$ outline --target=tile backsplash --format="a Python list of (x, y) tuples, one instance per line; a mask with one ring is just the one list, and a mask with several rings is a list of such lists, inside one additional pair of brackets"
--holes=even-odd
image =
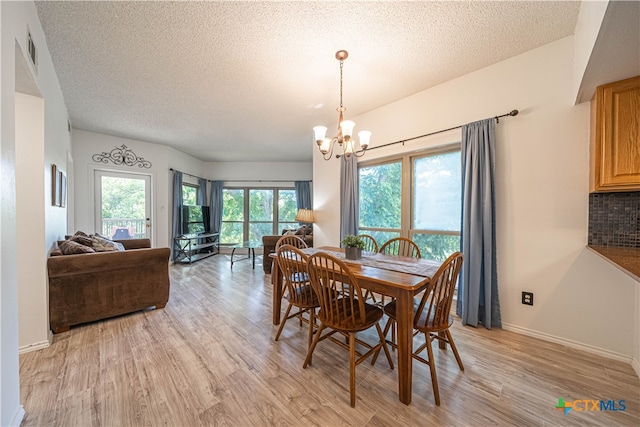
[(593, 193), (589, 194), (589, 221), (588, 244), (593, 245), (628, 247), (640, 247), (640, 192)]

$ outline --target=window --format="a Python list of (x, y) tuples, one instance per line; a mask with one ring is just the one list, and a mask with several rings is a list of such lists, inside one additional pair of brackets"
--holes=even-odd
[(400, 156), (382, 163), (364, 164), (359, 167), (359, 183), (360, 205), (359, 228), (361, 232), (370, 234), (381, 244), (393, 237), (402, 236), (409, 237), (417, 243), (424, 258), (443, 261), (460, 247), (461, 195), (460, 149), (456, 148), (447, 150), (432, 150), (418, 154)]
[(412, 182), (413, 210), (411, 237), (418, 245), (424, 258), (444, 261), (451, 254), (460, 249), (461, 203), (461, 164), (460, 151), (425, 156), (413, 159), (412, 166), (413, 178)]
[(278, 199), (278, 225), (277, 223), (275, 234), (280, 234), (283, 229), (298, 228), (298, 223), (294, 221), (297, 213), (297, 199), (295, 190), (291, 189), (277, 189)]
[(402, 161), (393, 161), (395, 162), (363, 167), (359, 168), (359, 229), (373, 236), (377, 242), (382, 243), (401, 234), (402, 192)]
[(274, 206), (274, 190), (270, 189), (249, 189), (249, 240), (261, 240), (263, 235), (271, 235), (273, 230)]
[(245, 189), (223, 189), (223, 213), (220, 240), (221, 243), (241, 243), (245, 241), (244, 236), (244, 219)]
[(198, 186), (191, 184), (182, 184), (183, 200), (183, 205), (197, 205), (197, 196)]
[(280, 234), (283, 228), (294, 228), (298, 225), (295, 221), (297, 210), (297, 201), (294, 189), (282, 188), (224, 188), (223, 193), (223, 200), (224, 206), (223, 211), (222, 228), (220, 238), (221, 243), (240, 243), (246, 241), (261, 241), (262, 236)]

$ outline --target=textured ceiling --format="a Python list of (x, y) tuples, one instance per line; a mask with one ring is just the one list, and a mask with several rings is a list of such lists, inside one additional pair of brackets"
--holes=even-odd
[(344, 100), (346, 119), (574, 33), (580, 2), (525, 1), (407, 2), (206, 2), (48, 1), (35, 2), (74, 128), (168, 145), (205, 161), (311, 161), (313, 125), (335, 126), (337, 119), (335, 108), (339, 105), (339, 64), (334, 55), (337, 50), (346, 49), (350, 55), (344, 66)]

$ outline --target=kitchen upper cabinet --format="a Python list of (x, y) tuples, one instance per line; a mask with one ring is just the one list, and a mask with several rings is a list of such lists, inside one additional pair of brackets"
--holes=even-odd
[(591, 159), (592, 163), (591, 180), (591, 191), (627, 191), (640, 190), (640, 76), (632, 78), (608, 84), (597, 87), (595, 96), (591, 104)]

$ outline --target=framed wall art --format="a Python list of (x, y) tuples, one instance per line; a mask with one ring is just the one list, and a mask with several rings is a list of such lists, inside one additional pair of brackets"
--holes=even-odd
[(55, 164), (52, 164), (51, 169), (51, 185), (52, 189), (51, 194), (52, 206), (62, 207), (66, 207), (67, 187), (67, 182), (66, 175), (60, 170), (59, 170)]
[(51, 194), (52, 206), (60, 206), (60, 194), (59, 190), (60, 186), (60, 175), (58, 174), (58, 170), (56, 165), (52, 163), (51, 170), (51, 184), (52, 190)]

